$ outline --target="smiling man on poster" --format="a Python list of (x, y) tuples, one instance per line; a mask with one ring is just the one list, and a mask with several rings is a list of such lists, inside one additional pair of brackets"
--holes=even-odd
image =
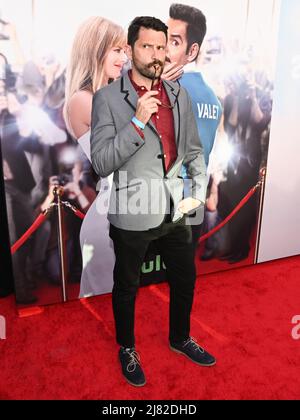
[[(132, 62), (132, 70), (122, 78), (97, 92), (93, 102), (91, 146), (92, 165), (101, 178), (114, 174), (114, 183), (108, 215), (110, 223), (110, 235), (113, 241), (116, 257), (114, 272), (113, 305), (117, 342), (120, 346), (119, 355), (123, 374), (128, 382), (135, 386), (144, 386), (146, 380), (135, 345), (134, 323), (135, 313), (135, 302), (139, 284), (141, 266), (150, 242), (157, 240), (158, 247), (167, 268), (167, 276), (170, 286), (170, 305), (169, 336), (170, 346), (173, 351), (183, 354), (199, 365), (210, 366), (215, 365), (215, 359), (197, 344), (190, 336), (190, 319), (196, 278), (191, 228), (186, 222), (186, 216), (204, 204), (207, 185), (206, 166), (190, 99), (186, 91), (177, 83), (162, 81), (161, 77), (166, 60), (167, 38), (167, 26), (154, 17), (137, 17), (131, 24), (128, 31), (129, 56)], [(186, 168), (191, 185), (191, 196), (185, 198), (181, 173), (183, 164)], [(136, 194), (144, 201), (138, 212), (131, 204)]]

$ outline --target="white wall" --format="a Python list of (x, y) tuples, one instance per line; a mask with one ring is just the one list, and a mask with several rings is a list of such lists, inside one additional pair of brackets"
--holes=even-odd
[(288, 256), (300, 254), (300, 101), (300, 32), (299, 28), (300, 16), (300, 0), (283, 0), (282, 5), (276, 78), (275, 83), (274, 104), (269, 154), (267, 179), (258, 260), (262, 262)]

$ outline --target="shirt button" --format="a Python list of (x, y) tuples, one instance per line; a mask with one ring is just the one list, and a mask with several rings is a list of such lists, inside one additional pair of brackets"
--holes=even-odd
[(159, 116), (157, 116), (157, 119), (159, 119)]

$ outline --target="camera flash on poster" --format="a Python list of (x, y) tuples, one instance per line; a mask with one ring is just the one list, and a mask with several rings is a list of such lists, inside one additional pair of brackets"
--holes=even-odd
[(68, 147), (63, 151), (60, 159), (60, 163), (70, 166), (71, 166), (75, 163), (76, 159), (76, 153), (74, 148), (72, 147)]
[(227, 166), (229, 162), (230, 162), (234, 155), (234, 146), (228, 142), (227, 138), (225, 136), (220, 143), (217, 149), (217, 157), (218, 161), (222, 163), (225, 166)]
[(44, 121), (44, 111), (43, 111), (39, 108), (38, 108), (31, 106), (27, 106), (27, 109), (23, 111), (21, 116), (19, 120), (19, 125), (28, 128), (34, 132), (37, 132)]

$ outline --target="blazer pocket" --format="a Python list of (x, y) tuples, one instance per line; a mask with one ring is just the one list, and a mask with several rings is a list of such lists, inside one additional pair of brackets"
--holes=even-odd
[(130, 184), (128, 185), (123, 187), (117, 188), (116, 187), (116, 192), (117, 192), (127, 189), (127, 190), (134, 187), (138, 186), (142, 184), (142, 182), (136, 182), (138, 183)]

